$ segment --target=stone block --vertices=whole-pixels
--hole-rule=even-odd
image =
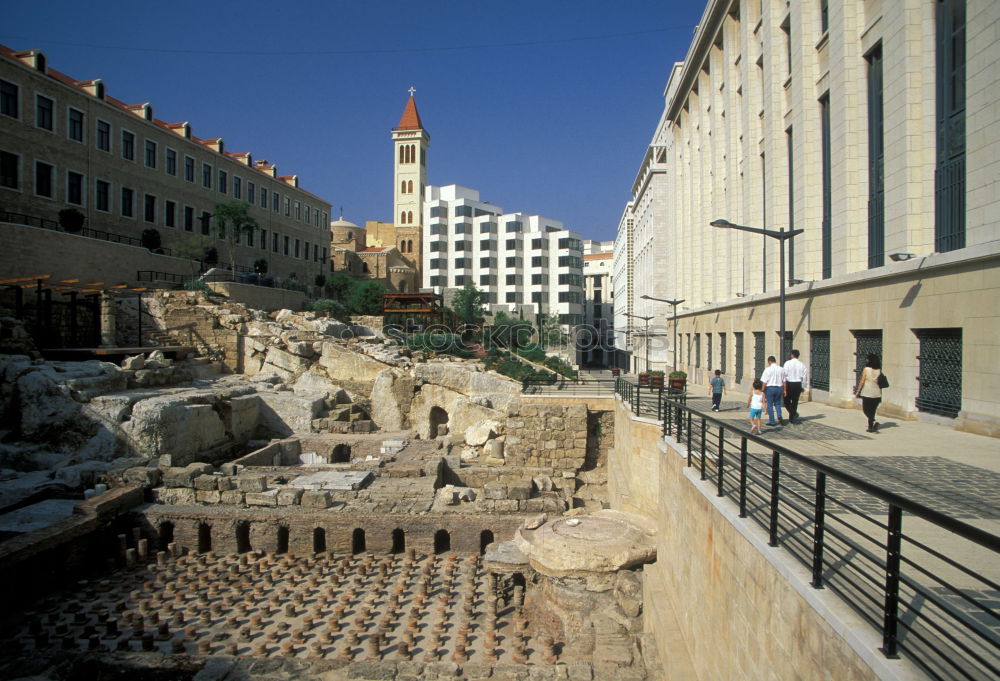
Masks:
[[[499,513],[507,512],[512,513],[518,512],[520,509],[518,500],[506,500],[498,500],[494,502],[494,510]]]
[[[214,504],[218,504],[221,500],[221,493],[216,490],[195,490],[195,495],[197,503]]]
[[[183,488],[192,487],[194,478],[198,473],[187,468],[168,467],[163,472],[163,483],[165,487],[176,488]]]
[[[217,488],[220,492],[230,491],[236,488],[235,482],[232,477],[226,476],[216,476]]]
[[[155,467],[134,467],[127,469],[124,473],[124,480],[130,483],[139,484],[150,487],[154,487],[160,483],[162,476],[160,469]]]
[[[277,499],[277,504],[280,506],[284,506],[299,505],[303,490],[299,489],[283,489],[278,490]]]
[[[193,481],[195,489],[201,491],[216,490],[218,485],[217,476],[211,475],[206,475],[202,474],[195,477]]]
[[[329,492],[325,490],[304,490],[300,499],[300,505],[305,507],[318,508],[329,508],[331,505],[331,497]]]
[[[166,505],[191,505],[195,503],[195,491],[190,488],[156,488],[152,490],[154,502]]]
[[[277,506],[277,500],[278,490],[275,489],[264,492],[247,492],[245,495],[245,503],[250,506]]]
[[[212,474],[215,470],[214,466],[208,463],[200,462],[194,462],[189,464],[184,468],[192,472],[196,475],[203,474]]]
[[[492,500],[500,500],[507,499],[507,487],[503,483],[497,482],[489,482],[484,485],[483,495],[485,499]]]
[[[237,487],[240,491],[251,493],[257,493],[264,492],[267,488],[265,476],[252,476],[241,476],[236,479]]]
[[[508,486],[507,495],[509,499],[522,500],[526,500],[530,498],[531,488],[531,481],[519,481]]]
[[[236,505],[243,506],[245,501],[244,493],[236,490],[231,490],[229,491],[224,491],[220,492],[221,499],[221,503],[229,505]]]

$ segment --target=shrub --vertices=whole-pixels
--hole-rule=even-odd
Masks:
[[[316,274],[314,281],[314,285],[322,289],[326,284],[326,277],[322,274]]]
[[[218,263],[218,250],[213,246],[209,246],[211,247],[206,248],[202,259],[205,263],[210,265],[214,265]]]
[[[153,251],[160,248],[162,244],[161,236],[159,231],[153,228],[149,228],[142,231],[140,240],[143,247]]]
[[[349,312],[347,308],[343,303],[329,299],[324,298],[316,301],[312,304],[312,311],[322,315],[341,319],[347,317]]]
[[[406,341],[407,348],[414,350],[450,354],[460,357],[466,358],[474,356],[458,335],[445,333],[420,333],[409,336]]]
[[[264,258],[260,258],[254,261],[254,272],[261,274],[267,274],[269,266],[268,261]]]
[[[669,374],[669,378],[674,379],[685,379],[688,377],[686,372],[677,370],[679,371],[673,371]]]
[[[216,293],[204,281],[197,279],[192,279],[184,282],[183,287],[185,290],[192,291],[200,291],[210,295]]]
[[[66,232],[73,233],[77,233],[83,228],[85,217],[83,213],[74,208],[67,208],[59,211],[59,224]]]

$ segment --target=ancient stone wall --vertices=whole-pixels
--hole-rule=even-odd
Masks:
[[[811,589],[807,571],[791,559],[766,546],[766,534],[721,506],[729,502],[715,498],[713,485],[688,474],[681,446],[663,443],[660,425],[648,419],[636,418],[620,404],[616,410],[615,447],[609,458],[609,491],[612,507],[648,516],[658,525],[656,562],[645,567],[644,602],[660,606],[645,608],[645,625],[653,631],[666,679],[672,676],[671,659],[686,657],[675,652],[679,645],[685,646],[700,680],[828,679],[833,669],[838,680],[873,680],[879,677],[865,661],[879,658],[876,630],[850,624],[858,620],[837,597]],[[842,634],[871,639],[858,651]],[[881,658],[880,665],[899,665]]]
[[[263,310],[268,312],[283,309],[302,310],[307,296],[302,292],[270,287],[245,284],[234,282],[219,281],[208,283],[209,288],[226,296],[230,301],[240,303],[254,309]]]
[[[576,471],[584,467],[587,448],[587,408],[583,405],[537,404],[521,404],[512,410],[506,420],[506,438],[504,450],[508,465],[551,468],[557,471]]]
[[[394,515],[360,515],[325,512],[289,514],[286,509],[256,509],[236,514],[225,508],[188,508],[151,506],[141,512],[141,520],[145,525],[144,534],[161,541],[169,537],[179,548],[192,552],[211,550],[219,554],[232,553],[242,550],[285,551],[297,554],[307,554],[322,550],[345,554],[368,552],[383,554],[402,549],[415,549],[418,553],[435,554],[435,534],[447,531],[451,551],[480,553],[484,539],[509,540],[523,520],[523,516]],[[237,530],[245,522],[248,533],[249,546],[239,546]],[[401,545],[393,535],[396,530],[403,532]],[[322,546],[317,546],[317,537],[322,537]],[[206,538],[210,538],[210,547],[206,545]]]

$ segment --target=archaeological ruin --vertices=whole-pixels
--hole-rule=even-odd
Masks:
[[[657,655],[644,622],[643,569],[656,561],[656,527],[643,517],[609,509],[606,460],[614,442],[614,400],[557,400],[521,394],[521,385],[472,361],[406,349],[383,336],[376,323],[349,325],[289,309],[269,314],[195,292],[167,291],[106,304],[102,332],[122,342],[137,322],[161,350],[92,359],[43,359],[16,320],[4,317],[1,352],[0,570],[5,590],[1,678],[266,679],[659,679]]]

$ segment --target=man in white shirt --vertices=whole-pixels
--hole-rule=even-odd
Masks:
[[[769,420],[767,425],[776,426],[782,423],[782,396],[784,391],[785,377],[784,369],[778,364],[774,355],[767,358],[768,365],[759,377],[764,386]]]
[[[799,360],[800,352],[796,348],[790,352],[791,358],[784,364],[785,380],[784,392],[785,406],[791,423],[798,423],[799,419],[797,410],[799,399],[804,389],[808,388],[808,374],[806,366]]]

